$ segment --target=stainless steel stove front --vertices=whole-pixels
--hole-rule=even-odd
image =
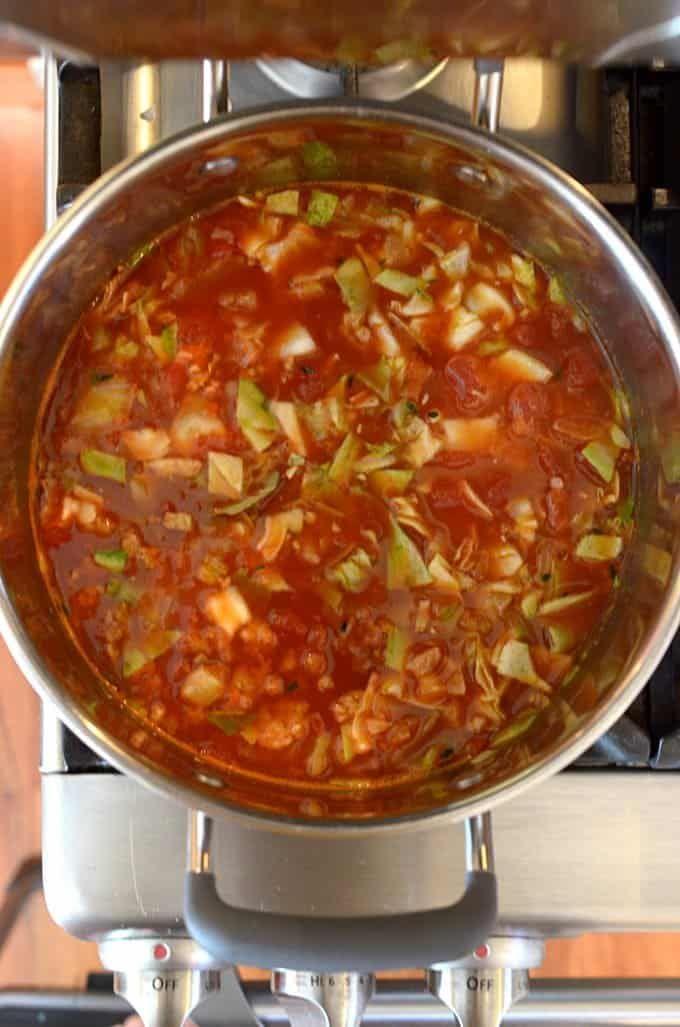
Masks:
[[[616,771],[567,771],[495,811],[493,818],[500,905],[500,930],[554,936],[593,930],[680,930],[680,782],[674,773]],[[160,797],[123,776],[50,774],[43,777],[43,859],[46,902],[53,918],[71,934],[95,940],[114,931],[176,930],[181,927],[182,891],[186,836],[186,809]],[[226,900],[246,908],[325,915],[411,911],[448,905],[463,891],[462,826],[434,824],[431,828],[352,841],[319,842],[312,850],[291,832],[283,834],[275,853],[261,845],[261,834],[244,821],[217,823],[216,865],[220,890]]]

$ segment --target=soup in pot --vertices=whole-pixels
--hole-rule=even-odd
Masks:
[[[560,284],[493,230],[431,199],[375,187],[326,183],[238,197],[190,221],[133,255],[76,326],[53,378],[34,445],[34,524],[46,579],[74,636],[115,700],[127,704],[140,719],[139,743],[158,733],[223,766],[288,780],[378,780],[463,763],[521,736],[573,675],[610,606],[632,525],[634,450],[627,427],[626,400],[585,317],[570,305]]]

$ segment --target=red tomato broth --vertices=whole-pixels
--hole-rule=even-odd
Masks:
[[[124,269],[77,325],[54,378],[36,440],[35,525],[53,587],[79,643],[116,692],[151,726],[213,761],[272,777],[321,783],[412,775],[472,759],[531,709],[542,710],[571,674],[610,606],[631,525],[634,449],[611,442],[614,424],[626,439],[625,415],[612,370],[587,324],[537,266],[518,256],[500,235],[444,206],[391,190],[324,184],[340,201],[327,226],[311,228],[304,220],[313,186],[298,187],[298,215],[268,215],[265,196],[230,202],[164,236],[134,267]],[[254,381],[266,402],[295,403],[301,441],[292,439],[279,420],[261,453],[254,448],[237,410],[238,379]],[[413,472],[403,495],[384,494],[373,476],[350,468],[339,484],[329,483],[326,470],[350,434],[362,459],[371,445],[392,444],[388,468]],[[345,261],[358,255],[365,279],[386,268],[417,279],[422,311],[408,315],[406,297],[371,281],[365,312],[352,313],[335,276]],[[425,584],[388,588],[387,555],[396,522],[431,579]],[[238,499],[209,492],[208,453],[239,457],[245,477]],[[452,323],[483,286],[498,292],[470,340],[453,341]],[[303,517],[271,561],[260,547],[268,520],[292,509]],[[89,448],[125,459],[125,484],[86,470],[81,453]],[[223,593],[248,610],[242,625],[228,630],[207,613],[212,598]],[[283,360],[277,348],[287,327],[302,324],[313,341],[313,351]],[[577,558],[574,551],[582,538],[620,538],[618,554],[608,559]],[[279,478],[273,490],[241,515],[215,514],[215,509],[263,491],[274,472]],[[352,568],[361,580],[356,590],[338,585],[337,568],[359,551],[371,566]],[[609,483],[582,451],[591,441],[603,444],[615,467]],[[500,671],[503,652],[519,654],[530,659],[532,682]],[[399,669],[386,667],[386,646],[393,629],[406,647]],[[389,383],[378,390],[365,380],[381,359],[389,366]],[[446,272],[446,254],[470,247],[465,271]],[[541,604],[581,594],[576,605],[542,617]],[[427,570],[438,555],[458,585],[443,584]],[[144,428],[156,432],[154,459],[139,456]],[[182,473],[153,471],[153,459],[180,462]],[[120,568],[99,566],[94,554],[117,552]],[[169,325],[176,335],[166,350],[156,341]],[[436,442],[437,452],[416,452],[424,439]],[[506,361],[518,353],[532,358],[527,366]],[[449,424],[467,438],[451,445]],[[313,405],[321,403],[326,422],[320,427]],[[271,591],[273,571],[287,591]],[[341,427],[326,413],[341,408]],[[533,286],[521,284],[532,267]]]

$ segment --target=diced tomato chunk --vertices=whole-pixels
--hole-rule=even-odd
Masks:
[[[451,358],[447,363],[445,369],[445,376],[454,395],[457,408],[460,413],[474,415],[481,414],[491,409],[494,401],[494,391],[488,379],[488,374],[480,358],[463,355],[458,355]]]
[[[508,398],[507,409],[512,431],[516,434],[522,436],[530,436],[535,434],[541,421],[547,417],[550,409],[550,401],[546,386],[536,383],[520,383],[513,388]]]

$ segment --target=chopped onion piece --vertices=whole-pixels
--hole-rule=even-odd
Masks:
[[[124,379],[113,377],[95,383],[88,388],[78,402],[71,423],[72,427],[78,430],[86,430],[111,427],[112,428],[128,419],[134,399],[136,388]]]
[[[465,418],[447,419],[442,422],[446,440],[446,449],[470,452],[489,449],[494,445],[498,430],[498,418],[494,416],[479,418]]]
[[[170,447],[170,437],[167,432],[161,429],[143,428],[135,430],[129,430],[121,433],[121,439],[128,453],[136,460],[145,461],[164,458]]]
[[[575,593],[548,600],[542,603],[538,610],[538,615],[544,617],[559,614],[576,606],[590,601],[595,594],[593,589],[585,592]]]
[[[251,614],[247,604],[239,591],[234,586],[230,586],[225,589],[209,597],[205,605],[205,611],[210,620],[222,629],[228,637],[232,638],[238,630],[251,620]]]
[[[473,313],[461,305],[453,310],[450,316],[448,330],[446,338],[447,345],[454,350],[460,350],[476,338],[485,328],[484,322]]]
[[[546,382],[552,378],[553,372],[541,361],[522,350],[510,348],[492,361],[494,368],[511,378],[521,381],[540,382]]]
[[[168,511],[163,516],[163,524],[167,529],[175,531],[186,532],[192,531],[193,521],[190,514],[185,512],[176,512]]]
[[[305,326],[297,322],[288,327],[278,338],[277,343],[280,359],[286,359],[309,355],[317,350],[315,341]]]
[[[511,324],[515,318],[515,313],[513,307],[503,293],[498,289],[484,282],[479,282],[465,295],[465,307],[474,314],[483,318],[491,318],[501,314],[506,324]]]
[[[173,450],[188,456],[192,454],[205,438],[223,438],[226,434],[225,425],[217,415],[214,404],[196,395],[190,395],[183,401],[177,414],[174,419],[170,428],[170,434]]]
[[[469,243],[463,242],[457,248],[446,253],[440,260],[440,265],[445,274],[450,278],[458,279],[464,277],[469,270],[471,253]]]
[[[504,578],[511,577],[516,574],[523,565],[524,561],[521,555],[516,548],[510,545],[503,545],[490,550],[488,556],[488,563],[489,573],[495,577],[500,578]]]
[[[162,458],[164,459],[152,460],[147,463],[147,468],[162,478],[181,477],[189,479],[197,476],[202,468],[202,463],[200,460],[187,458]]]
[[[200,664],[187,675],[180,688],[180,692],[182,699],[196,706],[205,707],[210,705],[222,695],[223,685],[217,673]]]

